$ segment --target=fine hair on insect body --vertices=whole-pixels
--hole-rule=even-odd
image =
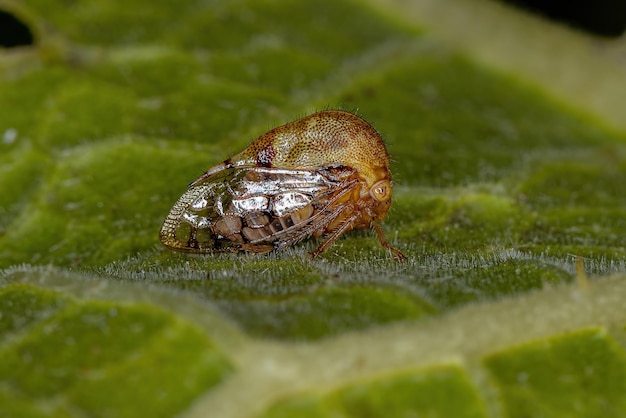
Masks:
[[[381,137],[375,129],[363,119],[349,112],[336,110],[324,110],[275,128],[260,136],[241,152],[211,168],[193,183],[174,205],[167,216],[160,231],[160,241],[171,249],[201,253],[249,251],[263,253],[289,247],[311,236],[324,238],[321,243],[311,254],[312,258],[323,252],[345,233],[356,228],[373,229],[381,245],[399,260],[407,259],[402,253],[388,244],[381,225],[391,205],[392,187],[388,153]]]

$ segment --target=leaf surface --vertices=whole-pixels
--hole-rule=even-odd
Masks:
[[[610,52],[624,41],[606,42],[604,56],[580,48],[590,38],[496,5],[480,4],[475,26],[509,23],[502,40],[479,30],[464,40],[454,13],[441,15],[440,6],[400,5],[395,0],[298,2],[289,0],[202,1],[185,5],[162,1],[68,3],[68,8],[37,0],[0,3],[0,7],[22,19],[35,34],[36,46],[0,52],[0,416],[174,416],[344,417],[421,415],[434,417],[625,416],[626,328],[626,134],[612,92],[564,89],[565,80],[592,83],[595,74],[622,92],[626,86]],[[157,232],[170,207],[189,183],[213,165],[238,152],[266,130],[325,107],[356,111],[380,131],[392,156],[393,206],[383,226],[391,242],[410,258],[399,265],[378,244],[372,231],[351,231],[315,261],[306,256],[318,243],[312,239],[280,253],[202,256],[174,253],[160,246]],[[552,58],[557,68],[573,56],[589,76],[547,73],[536,69]],[[559,54],[524,52],[523,38],[535,43],[537,30]],[[472,11],[469,2],[457,0],[458,13]],[[515,67],[522,54],[532,61]]]

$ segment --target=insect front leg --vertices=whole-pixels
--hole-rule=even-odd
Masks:
[[[390,251],[396,260],[402,262],[406,262],[407,258],[403,253],[389,245],[389,244],[384,234],[382,227],[378,221],[372,221],[372,227],[375,232],[382,247]]]

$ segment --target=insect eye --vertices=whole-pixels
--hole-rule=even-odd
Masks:
[[[387,180],[381,180],[373,185],[370,190],[370,194],[376,201],[383,202],[389,200],[391,196],[391,183]]]

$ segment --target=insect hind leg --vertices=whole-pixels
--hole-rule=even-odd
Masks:
[[[346,206],[335,206],[336,203],[347,194],[351,193],[357,185],[357,181],[351,180],[346,182],[341,191],[330,198],[321,209],[316,210],[314,214],[306,220],[304,225],[294,225],[275,234],[277,240],[275,243],[276,249],[279,250],[292,245],[304,239],[313,235],[317,231],[325,228],[337,219],[346,210]]]

